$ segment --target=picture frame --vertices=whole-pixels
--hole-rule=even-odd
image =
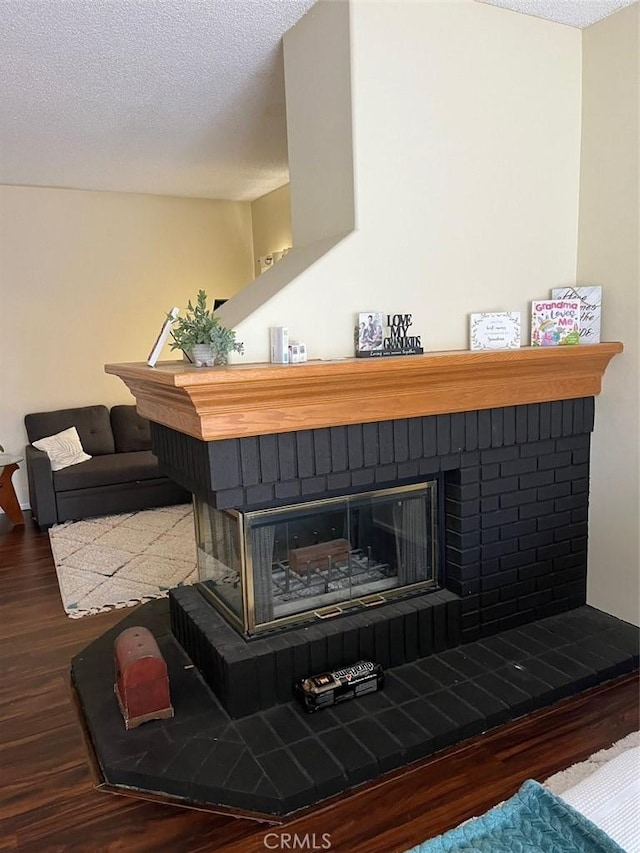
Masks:
[[[356,355],[369,354],[382,351],[384,338],[383,313],[372,311],[370,312],[362,312],[357,315],[357,322],[355,340]]]

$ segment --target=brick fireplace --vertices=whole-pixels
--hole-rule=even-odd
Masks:
[[[594,423],[594,397],[609,359],[623,348],[618,343],[585,347],[526,348],[519,350],[472,353],[434,353],[423,356],[374,360],[348,359],[299,365],[238,365],[222,370],[200,372],[176,362],[154,370],[134,365],[108,365],[106,370],[121,377],[136,397],[138,409],[152,421],[153,447],[165,472],[204,502],[219,510],[251,511],[410,485],[437,477],[440,496],[439,584],[457,598],[455,633],[463,643],[578,606],[585,602],[589,459],[589,439]]]
[[[465,642],[585,603],[585,596],[590,432],[594,423],[594,399],[590,397],[554,402],[231,439],[207,443],[158,424],[152,426],[154,449],[168,475],[218,508],[254,509],[411,483],[442,474],[445,516],[444,586],[466,602],[460,639]]]
[[[366,623],[382,624],[391,611],[401,642],[392,642],[385,622],[384,639],[369,645],[370,654],[384,666],[403,664],[420,656],[485,637],[583,605],[586,600],[588,488],[590,435],[594,421],[594,399],[586,398],[480,410],[205,442],[156,423],[152,425],[153,445],[167,474],[214,507],[249,510],[412,483],[437,476],[444,492],[441,558],[441,591],[379,607],[381,612],[367,615]],[[194,590],[176,592],[173,599],[174,633],[204,672],[212,688],[233,715],[243,715],[269,705],[271,693],[261,696],[258,690],[248,696],[242,685],[252,673],[259,684],[259,671],[275,671],[268,643],[225,640],[224,648],[234,647],[234,663],[239,670],[238,654],[242,651],[242,676],[222,678],[217,673],[227,665],[213,649],[209,661],[195,638],[204,627],[200,622],[188,629],[195,617],[176,616],[182,596],[193,599]],[[296,680],[315,670],[349,665],[353,652],[335,639],[333,655],[300,655],[301,665],[291,673]],[[330,627],[317,621],[317,632],[326,637],[350,631],[358,615],[346,615]],[[421,646],[410,641],[414,619],[430,621],[429,636]],[[275,687],[283,701],[290,700],[289,684]],[[310,633],[298,630],[288,642]]]
[[[452,353],[355,363],[350,360],[286,367],[255,365],[202,372],[175,362],[151,371],[141,365],[109,365],[107,371],[122,376],[136,396],[140,412],[151,418],[154,448],[166,472],[213,508],[248,511],[435,480],[441,490],[441,561],[437,589],[247,640],[193,586],[171,590],[169,605],[153,603],[136,612],[136,620],[152,629],[169,661],[176,719],[156,722],[159,754],[141,734],[121,733],[117,711],[98,684],[100,671],[108,673],[113,630],[73,661],[74,682],[106,786],[158,792],[169,799],[274,820],[423,757],[447,745],[629,670],[638,663],[637,632],[625,623],[585,606],[590,432],[594,426],[594,401],[605,366],[620,344],[496,353]],[[296,679],[364,658],[379,661],[388,673],[385,690],[307,717],[291,700]]]

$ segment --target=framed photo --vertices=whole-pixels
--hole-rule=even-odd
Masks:
[[[356,354],[380,351],[383,349],[384,328],[383,327],[383,316],[382,312],[364,312],[358,314],[356,334]]]

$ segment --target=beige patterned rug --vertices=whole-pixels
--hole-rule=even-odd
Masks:
[[[611,746],[595,753],[586,760],[557,773],[550,777],[544,782],[544,786],[553,792],[560,795],[594,773],[608,762],[625,752],[640,746],[640,732],[633,732]]]
[[[170,588],[194,582],[197,578],[196,555],[192,508],[190,504],[173,506],[65,523],[51,528],[49,534],[64,609],[70,618],[79,618],[112,609],[128,607],[138,603],[165,596]]]

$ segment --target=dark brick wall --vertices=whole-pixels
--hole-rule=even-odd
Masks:
[[[421,481],[442,473],[445,493],[445,586],[462,599],[462,642],[467,642],[581,605],[586,601],[587,525],[590,435],[594,422],[594,398],[581,399],[329,428],[206,443],[152,423],[153,447],[164,471],[179,483],[217,508],[256,508]]]
[[[464,643],[585,604],[586,596],[588,477],[589,433],[481,450],[477,462],[448,473],[445,478],[446,522],[446,587],[462,597],[464,607],[462,635]]]
[[[230,716],[238,718],[292,699],[292,684],[311,674],[344,667],[362,659],[377,661],[386,670],[460,645],[461,603],[456,594],[443,590],[346,615],[340,618],[257,638],[248,643],[219,615],[193,585],[172,589],[169,596],[172,633],[187,652]]]

